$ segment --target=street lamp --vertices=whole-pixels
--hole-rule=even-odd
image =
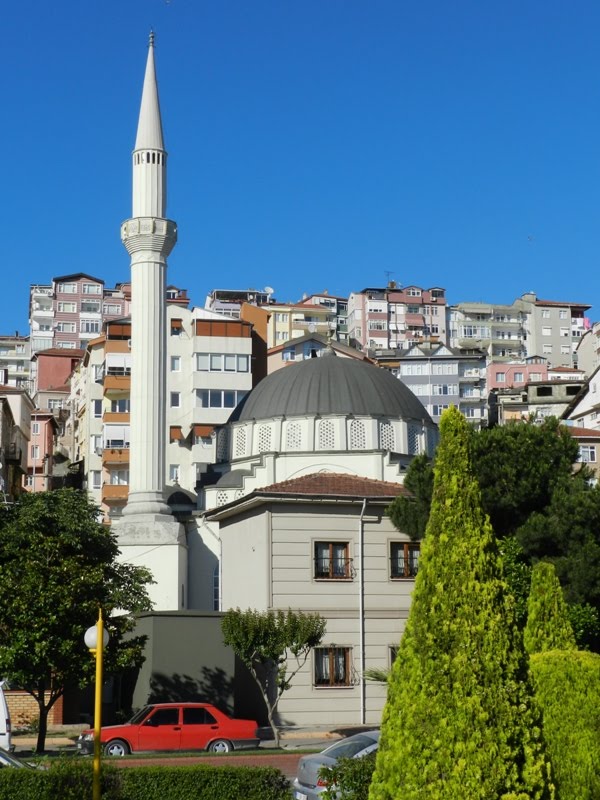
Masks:
[[[101,738],[102,689],[103,679],[103,651],[109,640],[109,634],[104,628],[102,611],[100,608],[97,623],[86,631],[84,638],[85,644],[95,658],[96,668],[95,702],[94,711],[94,745],[93,768],[93,800],[101,800],[100,778]]]

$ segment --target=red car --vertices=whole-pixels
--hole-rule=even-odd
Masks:
[[[101,727],[101,740],[105,756],[122,756],[132,752],[153,751],[171,751],[204,749],[217,753],[226,753],[234,749],[253,748],[258,746],[257,722],[249,720],[232,719],[212,705],[200,703],[161,703],[146,706],[135,714],[127,724]],[[93,754],[94,730],[86,730],[79,736],[77,744],[78,751],[83,754]]]

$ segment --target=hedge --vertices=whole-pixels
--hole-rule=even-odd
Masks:
[[[543,731],[551,761],[559,800],[598,800],[600,796],[600,655],[586,652],[562,651],[549,651],[531,655],[530,664],[535,690],[535,695],[543,715]]]
[[[118,767],[102,764],[102,800],[230,800],[237,798],[248,800],[289,800],[289,783],[280,771],[274,768],[254,767],[211,766],[205,765],[173,767],[169,766],[127,767]],[[7,768],[0,770],[0,800],[89,800],[92,795],[92,764],[88,761],[65,760],[52,765],[49,770],[31,770]]]

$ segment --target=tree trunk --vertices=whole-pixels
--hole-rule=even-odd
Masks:
[[[280,736],[279,732],[278,727],[275,721],[274,714],[275,709],[271,705],[268,701],[267,706],[268,718],[270,726],[273,732],[275,743],[275,747],[279,748],[280,744]]]
[[[45,705],[45,692],[43,686],[41,686],[38,691],[37,698],[39,713],[39,722],[37,743],[35,749],[37,754],[42,754],[45,750],[45,743],[47,732],[47,721],[49,708]]]

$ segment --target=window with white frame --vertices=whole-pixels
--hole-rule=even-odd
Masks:
[[[196,368],[198,371],[213,372],[241,372],[245,373],[249,371],[249,355],[209,353],[196,353]]]
[[[102,399],[97,399],[92,401],[93,414],[94,418],[102,418]]]
[[[55,329],[59,332],[68,333],[76,333],[76,326],[75,322],[58,322]]]
[[[177,372],[181,371],[181,360],[180,356],[170,356],[170,368],[171,372]]]
[[[101,305],[100,301],[90,300],[85,299],[81,301],[80,311],[83,313],[100,313]]]
[[[549,309],[545,308],[546,309],[542,309],[542,317],[544,318],[548,318],[550,317],[550,313]]]
[[[546,355],[547,354],[551,354],[552,352],[552,344],[547,343],[542,345],[542,353]]]
[[[432,384],[432,395],[454,395],[458,394],[458,385],[454,384]]]
[[[504,372],[496,372],[495,379],[497,383],[504,383],[506,380],[506,373]]]
[[[413,287],[412,287],[407,290],[407,293],[409,296],[420,297],[422,294],[421,290],[417,288]]]
[[[198,389],[196,392],[196,406],[203,408],[234,408],[245,396],[247,392],[243,391],[212,389],[210,390]]]
[[[432,416],[441,416],[443,412],[449,408],[449,404],[435,404],[433,405],[432,406]]]
[[[56,343],[56,347],[60,349],[75,349],[76,347],[76,342],[72,341],[60,341]]]
[[[80,332],[87,333],[96,333],[100,332],[100,320],[82,319],[80,322]]]
[[[524,373],[522,372],[515,372],[514,375],[514,382],[517,383],[523,383],[524,381]]]
[[[181,403],[181,392],[170,392],[170,408],[179,408]]]
[[[559,312],[559,318],[562,319],[567,319],[567,310],[565,309],[560,309]]]
[[[77,304],[74,302],[58,302],[57,308],[58,312],[65,313],[77,313]]]
[[[58,293],[62,293],[75,294],[77,291],[77,287],[76,283],[58,283],[56,289]]]
[[[582,462],[591,463],[596,463],[596,446],[589,444],[580,444],[579,449],[579,456],[578,461]]]
[[[48,410],[54,411],[62,409],[64,401],[62,399],[52,398],[47,400]]]
[[[179,483],[180,471],[180,464],[169,464],[169,478],[170,482],[175,483]]]
[[[351,648],[347,647],[338,647],[333,645],[328,647],[318,647],[314,649],[314,682],[316,686],[339,687],[351,686],[350,664],[351,652]]]
[[[561,354],[564,355],[570,354],[571,350],[570,346],[568,344],[566,345],[561,345]]]
[[[543,326],[542,329],[542,335],[545,336],[551,336],[552,334],[552,328],[549,326]]]
[[[129,485],[129,469],[118,469],[116,470],[110,470],[110,485]]]
[[[111,413],[130,413],[130,398],[126,397],[111,399]]]
[[[106,315],[117,315],[121,314],[121,310],[122,308],[120,304],[115,304],[105,303],[103,307],[103,313]]]
[[[92,489],[97,490],[102,488],[101,471],[97,470],[91,470],[90,473],[90,483]]]
[[[285,348],[282,354],[282,360],[286,362],[291,361],[296,361],[296,352],[294,348]]]
[[[98,295],[102,293],[102,288],[100,284],[83,283],[82,288],[82,294],[91,294]]]
[[[40,455],[40,449],[39,445],[31,445],[30,454],[32,459],[37,460],[35,459],[39,459]]]
[[[101,451],[102,447],[102,435],[98,434],[98,435],[95,434],[90,437],[90,448],[93,452],[97,453]]]
[[[31,434],[34,435],[39,435],[40,431],[40,423],[36,421],[31,423]]]
[[[33,487],[33,474],[29,474],[25,476],[25,486],[29,488]]]

